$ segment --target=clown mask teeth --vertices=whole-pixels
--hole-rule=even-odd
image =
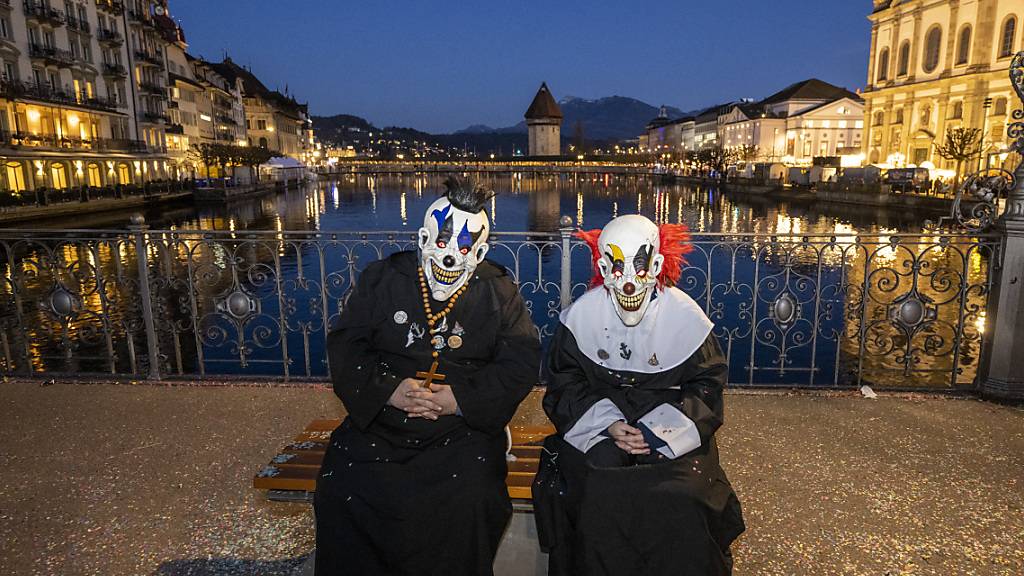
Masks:
[[[627,295],[616,290],[614,292],[620,307],[627,312],[635,312],[639,310],[647,298],[648,289],[644,287],[644,289],[631,295]]]
[[[440,266],[434,261],[434,260],[430,259],[432,277],[440,284],[445,285],[453,285],[464,274],[465,270],[447,270]]]

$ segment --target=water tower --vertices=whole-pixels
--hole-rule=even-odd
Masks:
[[[529,150],[529,156],[560,156],[560,129],[563,117],[562,113],[546,84],[543,83],[525,114],[525,118],[528,126]]]

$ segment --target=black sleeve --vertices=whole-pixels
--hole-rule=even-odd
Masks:
[[[681,382],[681,400],[673,405],[694,422],[701,438],[702,447],[707,446],[713,436],[724,420],[723,405],[723,390],[727,382],[728,365],[716,336],[710,333],[702,346],[683,364],[685,381]]]
[[[400,381],[396,376],[383,373],[379,365],[379,355],[373,344],[378,296],[375,292],[381,282],[385,267],[384,262],[376,262],[365,269],[360,276],[355,291],[350,294],[344,306],[337,329],[329,333],[326,346],[332,383],[335,394],[341,399],[349,415],[360,429],[366,429],[381,411]]]
[[[594,404],[604,399],[609,399],[621,409],[627,404],[619,397],[620,393],[609,387],[597,388],[590,383],[581,364],[580,353],[575,340],[570,330],[560,324],[552,340],[548,354],[549,379],[543,402],[545,412],[560,434],[565,434]]]
[[[505,276],[492,281],[492,296],[497,304],[496,312],[500,317],[500,326],[492,360],[466,381],[452,383],[452,390],[458,403],[462,416],[470,427],[489,433],[500,433],[512,419],[518,406],[538,382],[540,354],[540,344],[538,334],[516,285]]]

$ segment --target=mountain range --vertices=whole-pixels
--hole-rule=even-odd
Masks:
[[[449,134],[430,134],[410,128],[395,127],[377,128],[364,119],[356,116],[342,114],[333,116],[313,118],[317,139],[336,145],[356,143],[375,131],[388,133],[392,138],[426,141],[441,146],[453,148],[467,147],[508,154],[515,150],[525,150],[527,143],[527,128],[525,120],[511,126],[496,128],[482,124],[475,124]],[[647,123],[659,115],[659,108],[633,98],[617,96],[595,99],[567,97],[558,102],[564,116],[562,127],[562,139],[566,142],[584,141],[588,145],[611,143],[634,138],[643,132]],[[678,108],[666,106],[667,117],[677,118],[687,114]]]

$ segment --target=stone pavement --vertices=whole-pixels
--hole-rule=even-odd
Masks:
[[[0,382],[0,574],[137,576],[290,575],[298,570],[314,546],[311,513],[307,505],[268,502],[250,486],[252,474],[310,419],[340,414],[340,403],[324,388],[252,387],[180,387]],[[727,421],[719,436],[723,460],[743,503],[749,529],[735,547],[736,575],[1019,575],[1024,573],[1024,410],[967,399],[889,396],[870,401],[851,394],[827,395],[737,394],[727,397]],[[522,418],[538,418],[535,409]]]

